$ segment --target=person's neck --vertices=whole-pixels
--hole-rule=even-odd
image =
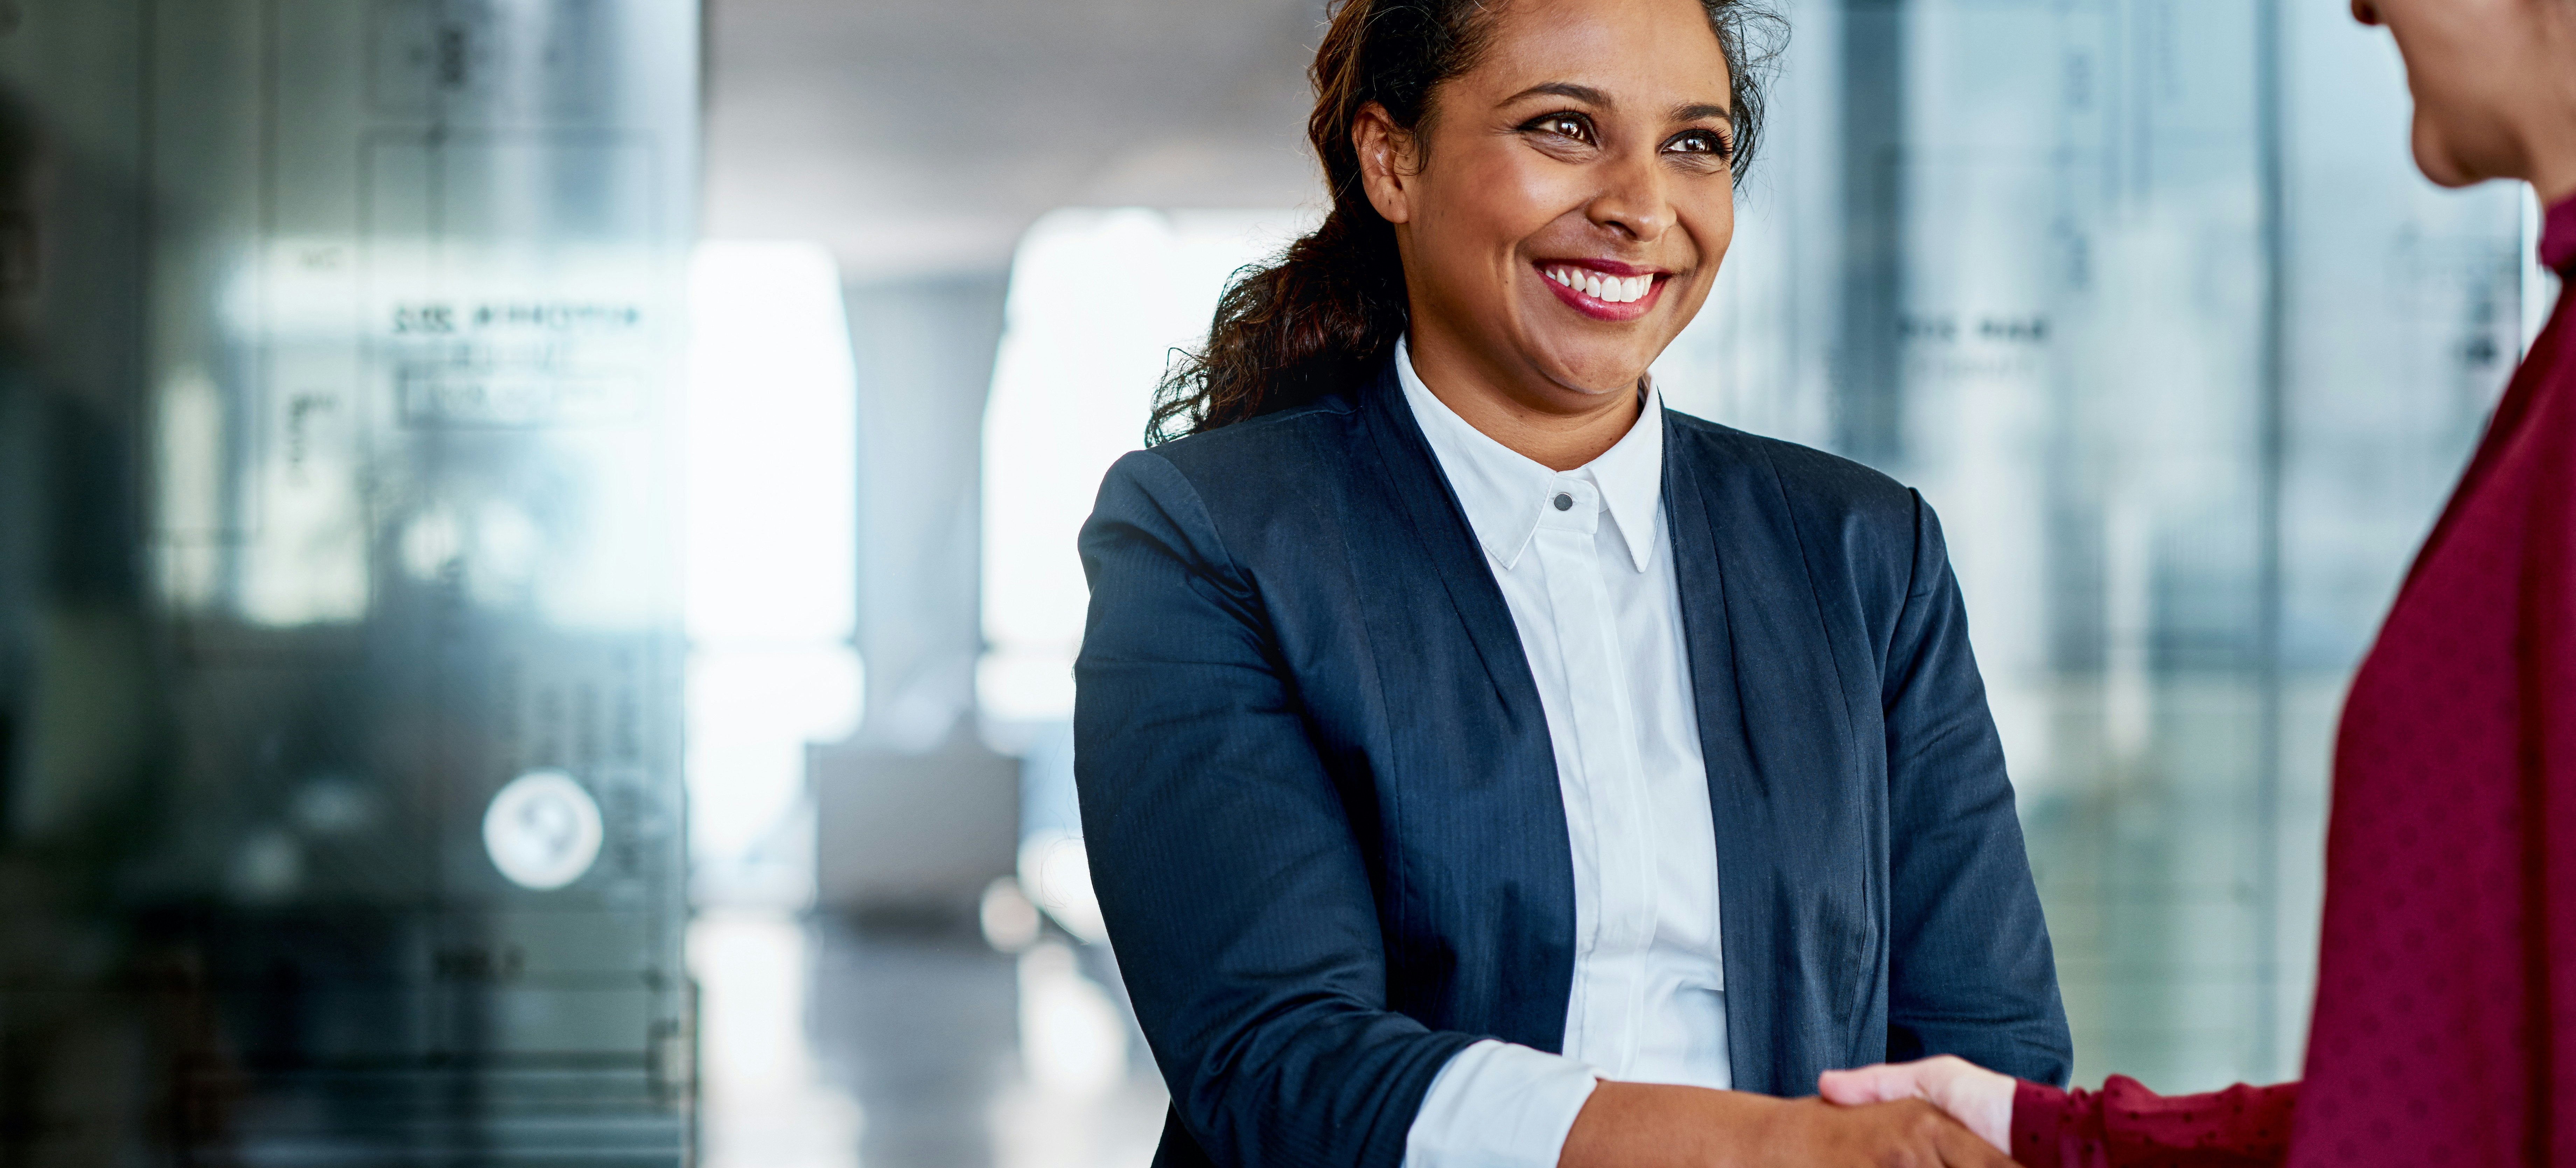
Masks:
[[[2529,182],[2544,209],[2576,196],[2576,86],[2569,86],[2569,92],[2557,95],[2561,100],[2545,111],[2533,110],[2526,115],[2522,129],[2525,173],[2519,176]]]
[[[2576,197],[2576,136],[2571,136],[2569,141],[2559,144],[2557,149],[2544,148],[2535,151],[2529,180],[2542,207],[2546,209]]]
[[[1505,370],[1481,358],[1476,348],[1438,330],[1416,327],[1408,332],[1408,349],[1414,371],[1429,391],[1470,426],[1514,452],[1557,471],[1571,471],[1594,461],[1625,437],[1642,413],[1642,395],[1637,392],[1590,394],[1549,384],[1538,386],[1522,384],[1533,377],[1527,370]]]
[[[2553,67],[2533,78],[2527,91],[2533,104],[2524,108],[2523,129],[2528,173],[2521,176],[2531,184],[2544,209],[2576,197],[2576,83],[2565,69]],[[2542,7],[2539,27],[2533,30],[2539,43],[2536,56],[2554,65],[2576,59],[2576,3]]]

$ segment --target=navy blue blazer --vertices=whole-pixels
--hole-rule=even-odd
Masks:
[[[1079,542],[1092,594],[1077,671],[1076,770],[1092,877],[1133,1005],[1173,1099],[1157,1165],[1397,1165],[1429,1081],[1456,1051],[1485,1036],[1556,1052],[1562,1041],[1577,939],[1572,862],[1547,724],[1507,603],[1388,366],[1349,393],[1127,455],[1108,474]],[[1820,1070],[1947,1052],[2029,1080],[2063,1084],[2072,1049],[2006,771],[1936,518],[1918,494],[1854,462],[1666,411],[1664,498],[1714,816],[1729,1049],[1736,1088],[1780,1095],[1810,1095]]]

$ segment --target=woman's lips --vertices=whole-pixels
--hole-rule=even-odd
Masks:
[[[1632,270],[1634,274],[1613,273],[1589,266],[1559,263],[1537,264],[1538,274],[1552,292],[1567,305],[1591,317],[1607,321],[1629,321],[1641,317],[1653,308],[1668,275],[1647,270]]]

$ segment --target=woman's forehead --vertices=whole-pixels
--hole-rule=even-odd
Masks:
[[[1463,79],[1496,102],[1551,85],[1580,87],[1618,106],[1638,102],[1652,109],[1728,104],[1729,76],[1722,47],[1699,0],[1513,0],[1496,15],[1478,65]]]

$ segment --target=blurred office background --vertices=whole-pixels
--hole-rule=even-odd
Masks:
[[[1135,445],[1167,350],[1192,343],[1229,271],[1272,252],[1319,213],[1302,131],[1318,0],[0,0],[0,906],[0,1163],[1138,1166],[1148,1159],[1164,1103],[1087,887],[1066,729],[1085,591],[1071,540],[1107,463]],[[2084,1082],[2116,1069],[2172,1091],[2295,1075],[2310,992],[2329,735],[2347,675],[2554,288],[2530,260],[2537,214],[2518,190],[2435,191],[2411,170],[2395,50],[2333,0],[1784,0],[1769,129],[1717,296],[1657,367],[1672,406],[1857,457],[1922,488],[1946,519],[2054,934]]]

